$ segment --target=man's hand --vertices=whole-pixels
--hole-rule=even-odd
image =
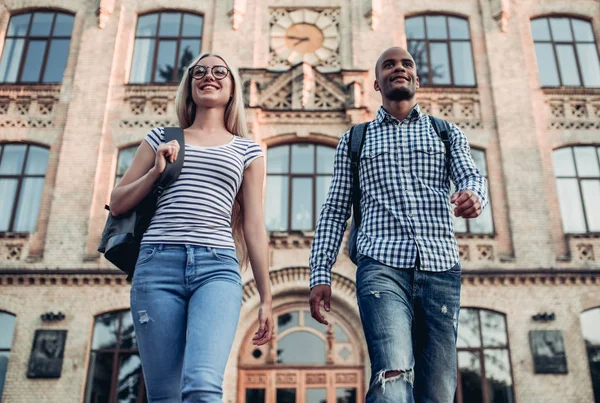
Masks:
[[[320,304],[323,299],[324,303],[324,307],[325,311],[330,312],[331,287],[325,284],[321,284],[312,288],[310,296],[310,307],[311,315],[314,319],[323,324],[328,325],[328,321],[321,315],[320,308]]]
[[[481,204],[477,195],[473,191],[469,190],[465,190],[463,191],[457,192],[452,195],[450,202],[456,205],[454,210],[454,214],[456,217],[469,218],[476,218],[481,214],[482,210]]]

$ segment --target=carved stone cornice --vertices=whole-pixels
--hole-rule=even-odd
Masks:
[[[364,103],[362,95],[368,72],[355,70],[329,73],[322,73],[307,63],[300,63],[284,72],[275,72],[264,69],[241,69],[240,73],[244,82],[246,106],[269,110],[293,111],[308,110],[339,111],[355,108],[362,108]]]
[[[484,286],[488,285],[501,286],[522,285],[555,286],[583,285],[600,286],[600,269],[515,269],[495,270],[485,269],[475,270],[463,269],[462,280],[463,285]],[[19,270],[5,269],[0,271],[0,286],[46,286],[51,287],[62,286],[129,286],[123,273],[115,269],[95,270],[39,270],[29,269]],[[270,279],[274,286],[287,283],[305,283],[308,288],[311,270],[307,267],[291,267],[270,272]],[[351,295],[356,292],[354,281],[334,272],[332,276],[332,286],[336,288],[336,292]],[[243,297],[244,301],[259,295],[255,284],[252,279],[243,286]]]

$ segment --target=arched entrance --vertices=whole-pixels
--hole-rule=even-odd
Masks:
[[[355,403],[363,401],[364,391],[364,365],[362,348],[359,337],[355,332],[356,325],[332,312],[327,314],[329,325],[325,326],[311,318],[306,297],[280,306],[274,310],[275,328],[275,335],[268,345],[258,347],[252,345],[251,339],[258,326],[253,325],[245,336],[238,363],[238,403]]]

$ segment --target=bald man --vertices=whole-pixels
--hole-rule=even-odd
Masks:
[[[486,182],[472,160],[467,138],[456,125],[448,123],[449,155],[429,116],[422,113],[416,101],[419,79],[414,58],[404,49],[395,47],[384,51],[376,63],[374,89],[381,93],[382,103],[375,119],[369,123],[360,158],[359,172],[361,220],[356,239],[357,263],[356,285],[358,304],[371,363],[371,381],[366,397],[366,403],[385,402],[452,403],[457,383],[456,341],[460,301],[461,273],[452,215],[465,218],[477,218],[487,203]],[[327,199],[323,206],[315,234],[310,257],[311,279],[310,307],[312,316],[321,323],[328,323],[320,311],[321,300],[329,313],[331,304],[331,273],[352,208],[353,179],[349,149],[349,131],[342,136],[336,152],[333,178]],[[450,180],[455,184],[456,192],[450,196]]]

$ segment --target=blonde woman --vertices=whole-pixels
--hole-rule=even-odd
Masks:
[[[195,59],[179,84],[176,100],[176,110],[180,126],[184,129],[185,146],[184,163],[180,176],[159,198],[156,212],[144,237],[131,289],[131,308],[149,402],[221,402],[223,375],[235,334],[242,301],[241,267],[250,262],[261,299],[258,317],[260,325],[252,342],[257,345],[265,344],[271,337],[273,329],[271,298],[268,274],[268,242],[263,218],[262,197],[265,164],[261,148],[247,137],[240,77],[221,56],[206,54]],[[111,211],[116,215],[129,211],[149,192],[166,167],[166,160],[175,161],[180,148],[176,140],[165,144],[163,128],[154,128],[140,145],[131,166],[111,195]]]

